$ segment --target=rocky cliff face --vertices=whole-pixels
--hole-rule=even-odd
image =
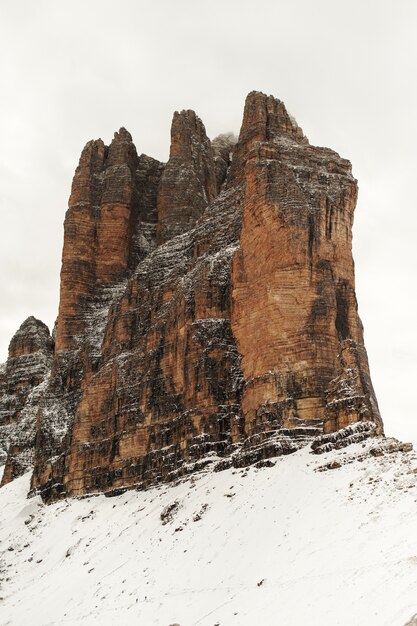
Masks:
[[[66,495],[113,490],[172,478],[216,460],[219,468],[231,463],[244,464],[296,449],[314,435],[329,433],[357,422],[374,422],[373,432],[382,433],[382,425],[371,383],[355,296],[351,233],[357,190],[350,163],[329,149],[313,147],[278,99],[253,91],[247,99],[238,143],[227,135],[210,142],[200,119],[190,110],[174,114],[169,162],[165,165],[145,155],[138,156],[128,131],[120,129],[109,148],[100,140],[86,144],[74,179],[65,228],[57,334],[51,373],[37,401],[36,440],[32,488],[40,491],[46,500]]]
[[[214,159],[214,152],[202,122],[192,110],[174,113],[171,130],[171,139],[170,158],[164,169],[158,189],[157,206],[158,223],[157,230],[158,243],[160,244],[192,228],[205,209],[214,199],[219,191]]]
[[[248,434],[270,427],[270,422],[292,428],[304,423],[318,424],[328,433],[362,419],[378,419],[378,412],[371,384],[355,296],[351,236],[357,189],[356,180],[351,176],[351,164],[331,150],[310,146],[299,127],[291,121],[282,103],[255,93],[248,100],[237,151],[236,175],[244,176],[243,220],[239,248],[233,258],[232,290],[232,328],[242,360],[242,369],[245,381],[242,397],[242,407]]]
[[[29,317],[20,327],[10,342],[7,363],[0,369],[0,460],[6,463],[2,484],[6,483],[27,471],[33,466],[36,417],[40,399],[44,392],[52,363],[53,347],[53,341],[46,325],[33,317]]]

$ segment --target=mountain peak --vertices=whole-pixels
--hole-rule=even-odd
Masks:
[[[6,415],[27,434],[15,455],[9,453],[8,480],[24,468],[15,461],[25,453],[34,463],[31,486],[48,502],[61,497],[122,490],[172,480],[215,462],[217,468],[245,466],[306,447],[316,436],[331,437],[320,441],[324,447],[346,436],[346,428],[361,425],[351,435],[355,441],[383,435],[383,427],[371,381],[356,300],[352,248],[352,227],[358,189],[349,162],[330,150],[311,146],[280,100],[255,91],[246,98],[239,140],[226,136],[211,143],[200,117],[191,109],[173,113],[170,158],[165,165],[144,155],[138,156],[130,134],[121,127],[108,148],[99,140],[87,143],[75,174],[65,222],[58,321],[54,356],[44,359],[43,380],[24,380],[25,394],[21,395],[16,358],[8,360],[0,385],[20,398]],[[20,421],[35,416],[31,430]]]

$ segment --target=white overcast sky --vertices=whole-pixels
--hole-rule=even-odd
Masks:
[[[0,217],[0,362],[6,359],[8,342],[23,320],[32,313],[52,327],[57,312],[63,224],[73,173],[83,146],[89,139],[101,137],[107,144],[122,124],[131,132],[138,150],[165,161],[168,157],[170,124],[174,109],[193,108],[204,121],[209,136],[239,130],[245,95],[254,88],[282,99],[313,144],[328,146],[351,160],[360,188],[354,231],[357,293],[374,384],[388,435],[417,441],[417,417],[414,407],[414,387],[417,383],[416,281],[417,259],[416,245],[417,105],[417,0],[157,0],[0,0]]]

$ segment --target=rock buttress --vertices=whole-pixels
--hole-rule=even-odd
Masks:
[[[83,151],[74,178],[64,226],[64,240],[61,275],[60,300],[55,349],[50,379],[40,404],[36,431],[35,482],[55,484],[57,493],[62,485],[63,465],[71,434],[70,430],[79,401],[92,373],[98,369],[101,356],[101,344],[110,306],[124,288],[133,268],[155,247],[156,229],[156,190],[164,167],[162,163],[143,154],[138,157],[129,132],[121,127],[108,147],[100,140],[88,142]]]
[[[52,362],[53,342],[47,326],[32,316],[23,322],[9,344],[8,361],[1,367],[0,376],[0,461],[7,462],[1,484],[4,485],[33,467],[36,417],[40,400],[43,394]]]
[[[243,221],[239,248],[233,260],[232,296],[232,328],[242,360],[242,369],[245,382],[241,401],[247,435],[280,427],[287,428],[322,425],[326,433],[359,421],[376,421],[381,432],[382,425],[370,379],[361,323],[358,315],[354,284],[354,268],[352,256],[352,226],[358,186],[351,174],[351,164],[331,150],[311,146],[287,113],[283,104],[270,96],[254,92],[248,96],[237,151],[241,168],[234,175],[244,178]]]
[[[88,331],[89,316],[94,302],[112,295],[111,289],[126,278],[137,262],[147,254],[154,244],[156,212],[152,202],[163,165],[145,155],[138,157],[130,135],[123,127],[115,135],[109,148],[101,140],[91,141],[84,148],[73,180],[72,189],[64,226],[64,240],[61,275],[60,299],[56,343],[56,352],[63,352],[77,348],[78,342],[82,344]]]

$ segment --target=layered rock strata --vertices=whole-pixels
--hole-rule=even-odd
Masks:
[[[162,170],[162,164],[144,155],[138,156],[130,134],[122,127],[115,135],[109,148],[101,140],[91,141],[84,148],[74,178],[64,226],[64,242],[62,262],[60,300],[55,351],[59,353],[74,349],[84,342],[89,329],[89,316],[91,305],[107,296],[109,288],[122,281],[154,245],[156,216],[153,202]]]
[[[205,209],[214,199],[218,193],[219,181],[216,175],[215,156],[211,143],[206,134],[203,123],[196,115],[194,111],[187,110],[174,114],[171,130],[171,140],[170,157],[162,175],[158,191],[157,206],[158,221],[157,234],[159,244],[164,242],[192,228]]]
[[[355,296],[351,233],[357,190],[350,163],[329,149],[312,147],[281,101],[254,91],[247,98],[239,140],[224,135],[210,143],[201,120],[190,110],[173,115],[170,157],[166,165],[137,153],[128,131],[121,129],[108,149],[101,140],[86,144],[75,175],[65,229],[57,336],[51,374],[42,395],[37,416],[35,462],[32,485],[46,500],[98,491],[113,492],[131,486],[145,486],[149,481],[169,480],[221,457],[241,464],[292,451],[321,433],[329,433],[358,422],[374,423],[376,434],[382,434],[382,424],[372,387]]]
[[[310,146],[299,127],[290,120],[281,102],[254,94],[248,100],[237,150],[236,176],[244,175],[245,188],[240,246],[233,259],[232,292],[232,328],[242,360],[242,369],[245,383],[242,395],[242,406],[248,433],[269,427],[270,420],[288,428],[309,423],[323,425],[324,432],[331,432],[359,420],[380,419],[370,379],[361,323],[357,313],[352,252],[352,225],[357,196],[357,184],[351,173],[351,164],[329,149]]]

